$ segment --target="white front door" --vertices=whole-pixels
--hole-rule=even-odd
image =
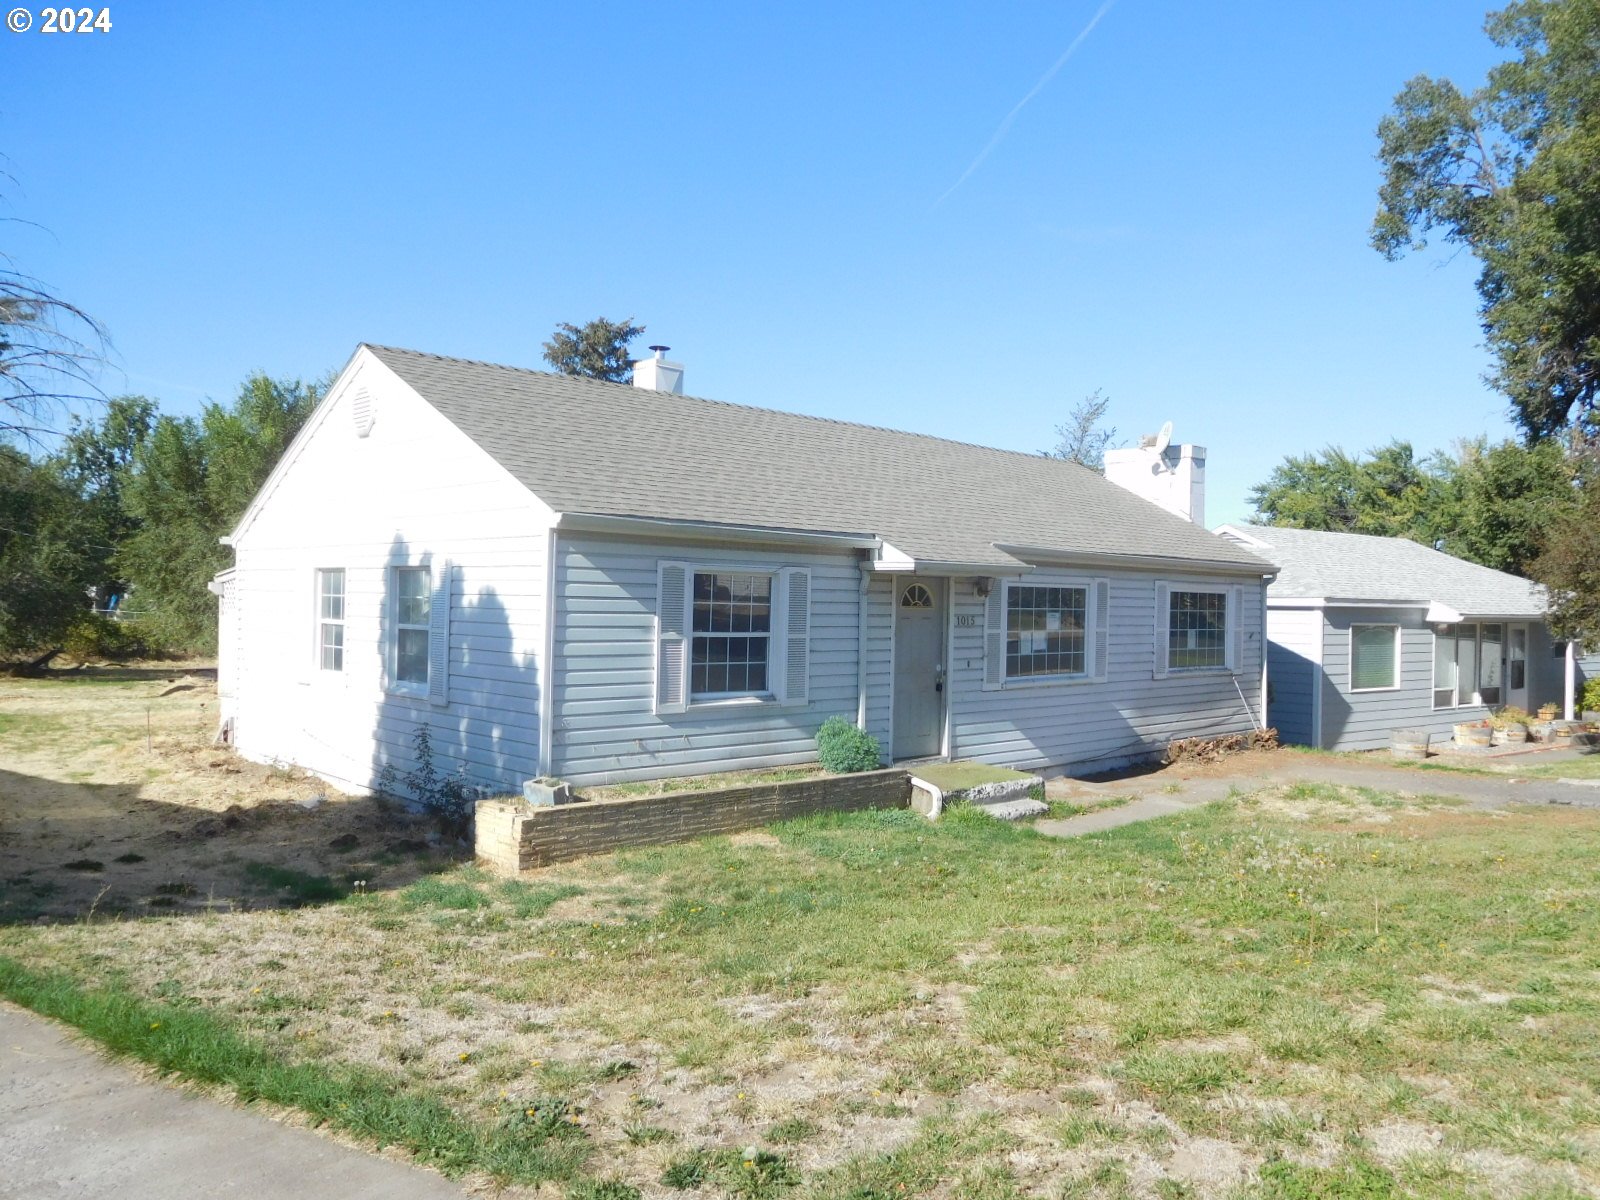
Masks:
[[[897,583],[895,628],[892,757],[897,760],[938,755],[942,749],[943,699],[943,624],[941,613],[942,582],[912,580]]]
[[[1508,630],[1508,638],[1506,650],[1506,704],[1527,711],[1529,700],[1527,671],[1528,628],[1524,625],[1511,625]]]

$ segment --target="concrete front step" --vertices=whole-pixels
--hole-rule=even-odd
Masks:
[[[1049,811],[1049,806],[1043,801],[1025,797],[995,801],[984,801],[973,804],[976,809],[995,819],[1010,821],[1024,820],[1043,815]]]

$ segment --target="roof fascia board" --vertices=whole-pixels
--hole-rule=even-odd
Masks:
[[[1258,579],[1275,576],[1280,568],[1264,560],[1258,565],[1243,564],[1228,560],[1133,554],[1098,554],[997,543],[998,548],[1024,562],[1109,567],[1133,567],[1173,573],[1204,571],[1214,573],[1243,575]]]
[[[622,534],[680,540],[688,539],[776,545],[811,546],[838,549],[878,550],[882,541],[874,536],[859,534],[834,534],[753,526],[726,525],[712,522],[696,522],[644,517],[565,512],[555,515],[554,525],[562,531]]]

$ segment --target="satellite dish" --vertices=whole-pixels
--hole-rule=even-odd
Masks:
[[[1157,435],[1153,449],[1157,455],[1163,454],[1170,444],[1173,431],[1173,424],[1170,420],[1164,423]]]

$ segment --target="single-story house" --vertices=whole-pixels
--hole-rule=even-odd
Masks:
[[[1388,745],[1395,729],[1425,730],[1448,738],[1453,723],[1481,718],[1506,705],[1530,711],[1554,702],[1571,714],[1569,686],[1580,687],[1585,664],[1592,671],[1597,663],[1549,636],[1543,590],[1531,581],[1459,559],[1407,539],[1248,525],[1222,525],[1218,534],[1273,560],[1281,570],[1268,589],[1269,719],[1286,742],[1334,750],[1372,749]]]
[[[637,363],[633,387],[362,344],[228,538],[236,560],[212,585],[221,598],[220,679],[226,733],[248,758],[298,764],[350,790],[374,786],[383,767],[410,768],[413,732],[425,723],[441,766],[488,790],[515,789],[535,775],[596,783],[812,762],[819,724],[838,714],[879,738],[885,761],[959,757],[1036,770],[1090,769],[1148,757],[1174,738],[1247,732],[1263,721],[1265,559],[1068,462],[856,424],[683,396],[681,366],[658,359]]]

